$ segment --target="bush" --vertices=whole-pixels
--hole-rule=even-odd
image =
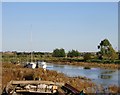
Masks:
[[[91,58],[91,54],[90,53],[86,53],[85,55],[84,53],[84,61],[92,59]]]
[[[61,48],[62,49],[57,49],[53,50],[53,52],[52,56],[55,57],[65,57],[65,50]]]
[[[81,54],[76,50],[71,50],[73,51],[69,51],[67,55],[67,57],[77,57]]]

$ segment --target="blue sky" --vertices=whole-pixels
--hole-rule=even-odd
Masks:
[[[102,40],[106,38],[110,41],[114,48],[115,49],[117,49],[118,45],[118,9],[117,2],[107,3],[93,3],[95,2],[87,3],[78,2],[64,3],[66,2],[60,3],[41,3],[43,2],[35,3],[31,3],[27,2],[29,3],[3,3],[2,6],[2,24],[3,32],[2,39],[3,37],[2,44],[2,50],[5,51],[32,51],[30,50],[39,51],[43,51],[50,52],[54,50],[52,49],[59,48],[63,48],[67,51],[71,50],[72,49],[76,49],[82,52],[87,51],[98,51],[97,46],[100,42]],[[32,32],[32,44],[31,46],[30,37],[30,32]]]
[[[0,1],[0,51],[2,51],[2,3]]]

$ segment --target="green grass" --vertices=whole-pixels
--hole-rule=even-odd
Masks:
[[[55,57],[43,55],[34,54],[36,55],[33,55],[33,61],[42,60],[48,62],[89,62],[102,63],[107,64],[105,63],[114,64],[120,64],[120,60],[116,59],[117,60],[112,60],[106,59],[100,60],[96,58],[93,58],[88,60],[84,60],[83,57],[69,58],[71,57]],[[31,61],[31,57],[29,53],[29,55],[20,54],[22,55],[15,55],[3,54],[2,57],[2,62],[7,63],[5,62],[10,63],[19,63],[17,62],[21,63],[24,63],[30,61]]]

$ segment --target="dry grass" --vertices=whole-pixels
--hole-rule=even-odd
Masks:
[[[25,80],[27,78],[35,79],[36,78],[41,78],[41,80],[46,80],[56,82],[61,82],[70,84],[74,87],[78,89],[79,91],[83,90],[87,93],[95,93],[97,86],[97,85],[92,82],[90,82],[92,81],[88,79],[83,77],[74,77],[72,78],[68,77],[61,73],[57,73],[56,71],[51,71],[47,70],[45,71],[41,68],[36,69],[24,68],[22,66],[8,63],[4,63],[3,66],[2,71],[3,69],[2,78],[2,89],[6,86],[9,81],[14,80]],[[116,88],[118,87],[113,86],[115,87],[111,87],[109,88],[111,92],[114,90],[114,92],[117,92]],[[102,91],[103,90],[102,88],[98,89]]]
[[[109,86],[109,89],[110,93],[120,93],[120,87],[117,87],[116,85],[113,85]]]

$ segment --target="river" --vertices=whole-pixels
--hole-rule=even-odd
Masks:
[[[57,64],[47,63],[47,69],[50,70],[54,70],[60,73],[64,73],[66,75],[70,77],[75,77],[80,76],[90,78],[94,83],[99,84],[100,84],[104,87],[108,87],[110,85],[117,85],[118,87],[118,79],[119,81],[118,77],[119,75],[117,74],[120,74],[120,70],[113,70],[100,68],[96,68],[84,69],[85,68],[80,66],[66,65],[61,65]]]

